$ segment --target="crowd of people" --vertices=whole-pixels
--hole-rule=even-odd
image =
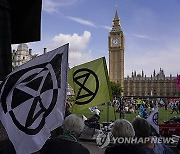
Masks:
[[[36,154],[50,154],[48,153],[55,154],[59,153],[66,154],[75,154],[73,153],[82,154],[90,154],[90,149],[80,143],[79,138],[83,132],[85,127],[86,121],[83,116],[79,116],[68,112],[68,113],[65,118],[63,125],[52,132],[51,138],[47,140],[43,147],[42,147],[40,151],[36,152]],[[113,124],[111,131],[112,135],[116,138],[121,137],[127,137],[148,138],[152,138],[154,134],[153,131],[152,127],[145,118],[139,117],[135,117],[133,121],[129,122],[128,120],[122,119],[117,119]],[[118,153],[127,154],[176,154],[173,150],[166,145],[162,143],[151,143],[150,140],[145,143],[128,143],[130,144],[122,143],[118,143],[110,144],[104,149],[104,153],[107,154],[114,154]],[[67,106],[65,110],[69,111],[69,106]]]
[[[164,108],[166,110],[172,111],[171,112],[172,115],[175,111],[175,113],[180,114],[180,101],[175,99],[142,99],[136,98],[138,99],[129,99],[123,98],[125,99],[120,100],[116,98],[115,98],[111,104],[112,106],[116,106],[119,108],[115,111],[123,113],[124,114],[138,113],[140,114],[141,117],[146,118],[153,112],[156,106],[161,107],[159,108]],[[139,112],[141,112],[140,110],[143,106],[143,113],[139,113]]]
[[[40,153],[44,154],[49,153],[54,154],[58,153],[67,154],[75,154],[73,153],[82,154],[89,154],[90,150],[79,142],[79,138],[84,129],[84,125],[85,126],[83,117],[74,114],[70,114],[70,115],[66,117],[64,123],[62,127],[64,132],[60,135],[54,138],[48,140],[40,151]],[[120,137],[124,137],[151,138],[153,134],[152,126],[148,123],[146,119],[140,117],[136,117],[132,122],[132,123],[124,119],[118,119],[115,121],[111,130],[113,137],[117,138]],[[166,145],[162,143],[153,143],[149,141],[145,142],[147,143],[134,144],[114,143],[113,145],[109,145],[104,151],[105,154],[115,154],[120,153],[125,154],[123,153],[130,154],[175,154],[175,152],[170,148]]]
[[[124,119],[120,119],[116,120],[114,124],[112,129],[112,133],[114,137],[128,137],[147,138],[151,138],[152,136],[152,132],[150,124],[143,118],[139,117],[136,117],[133,121],[132,123]],[[139,144],[121,144],[117,143],[113,146],[108,147],[105,151],[105,154],[109,154],[113,153],[114,154],[118,153],[135,154],[166,154],[164,153],[171,154],[175,154],[175,152],[166,145],[165,144],[155,143],[150,142],[150,140],[145,143]]]

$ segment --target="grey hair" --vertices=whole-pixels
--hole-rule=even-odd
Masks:
[[[63,126],[63,132],[66,134],[73,134],[77,136],[79,136],[82,132],[84,128],[85,125],[84,122],[83,118],[74,114],[73,114],[69,115],[69,116],[65,118]]]
[[[135,132],[133,127],[131,123],[128,121],[124,119],[117,119],[114,123],[114,124],[111,131],[114,137],[133,137],[135,136]]]

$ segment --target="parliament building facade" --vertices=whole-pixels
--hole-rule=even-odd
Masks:
[[[148,77],[144,74],[144,70],[140,73],[136,73],[136,71],[132,72],[131,76],[124,77],[124,49],[125,51],[124,44],[124,36],[120,23],[120,18],[119,20],[117,9],[113,21],[113,23],[111,31],[110,30],[108,38],[109,52],[109,71],[110,81],[120,84],[124,92],[120,95],[127,96],[139,96],[144,97],[148,96],[159,97],[180,97],[180,88],[176,88],[176,76],[165,76],[164,70],[160,68],[159,72],[156,73],[154,69],[154,71],[150,77]]]

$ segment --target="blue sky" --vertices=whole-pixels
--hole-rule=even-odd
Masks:
[[[105,56],[108,65],[108,36],[116,10],[116,4],[118,5],[117,9],[123,31],[125,35],[125,76],[130,75],[132,71],[136,70],[136,72],[141,73],[142,69],[148,77],[152,74],[154,69],[158,72],[160,68],[163,68],[166,75],[169,76],[171,73],[174,77],[178,72],[180,75],[180,67],[178,63],[180,60],[180,0],[43,0],[42,22],[41,31],[41,41],[27,44],[31,48],[33,53],[43,53],[43,48],[46,47],[49,51],[62,45],[69,42],[70,44],[69,61],[70,67]],[[17,47],[15,44],[13,48]]]

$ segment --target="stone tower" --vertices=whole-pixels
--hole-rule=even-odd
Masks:
[[[124,87],[124,36],[120,23],[120,19],[119,19],[117,10],[116,10],[114,19],[113,20],[112,28],[110,32],[109,33],[108,39],[109,53],[109,69],[110,81],[120,84],[123,89]]]

